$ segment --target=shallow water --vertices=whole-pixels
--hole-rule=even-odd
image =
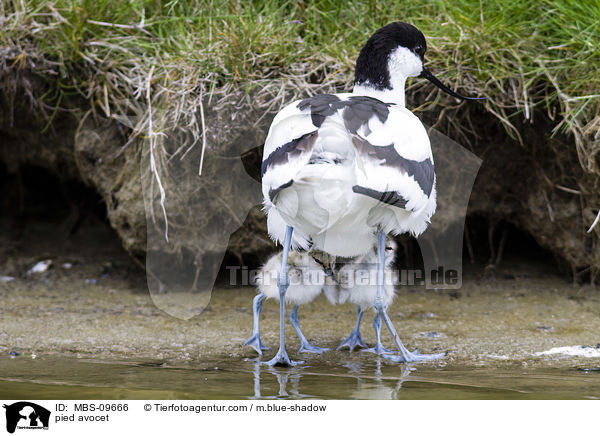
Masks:
[[[429,366],[391,364],[380,358],[375,357],[364,359],[358,355],[355,359],[336,359],[332,362],[321,358],[316,362],[309,361],[301,367],[287,368],[269,368],[252,359],[238,360],[214,360],[201,365],[189,364],[171,366],[159,361],[106,361],[58,357],[38,359],[12,358],[1,358],[0,398],[9,399],[256,399],[446,399],[600,399],[600,371],[576,369],[532,369],[464,368],[455,367],[433,368]]]
[[[306,364],[292,368],[270,368],[258,363],[255,351],[242,344],[251,335],[253,288],[216,288],[205,311],[190,320],[172,318],[155,306],[144,286],[130,282],[130,272],[119,277],[118,270],[92,284],[88,280],[98,264],[84,263],[63,272],[58,267],[37,278],[26,276],[0,286],[0,399],[233,399],[256,398],[392,399],[571,399],[600,398],[600,335],[600,296],[594,288],[575,287],[556,276],[509,270],[511,279],[467,280],[459,292],[401,289],[388,312],[406,346],[424,353],[448,352],[445,359],[421,364],[398,365],[368,353],[331,351],[319,356],[298,354],[299,341],[288,323],[286,334],[291,359],[306,359]],[[305,335],[315,345],[334,349],[354,327],[356,312],[351,305],[331,306],[322,296],[300,309],[300,321]],[[267,300],[261,316],[261,340],[275,348],[279,340],[279,308],[277,302]],[[372,312],[364,316],[361,332],[366,343],[373,346]],[[384,331],[383,344],[391,347],[391,337]],[[276,351],[273,347],[262,359],[270,359]]]

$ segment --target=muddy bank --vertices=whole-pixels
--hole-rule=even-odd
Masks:
[[[14,358],[24,360],[59,355],[74,358],[111,359],[148,359],[172,364],[183,362],[196,366],[215,360],[233,362],[255,357],[255,352],[241,344],[250,336],[252,319],[251,302],[255,292],[252,288],[216,289],[206,310],[197,317],[184,321],[168,316],[154,306],[146,291],[139,287],[126,287],[107,277],[94,284],[80,277],[71,278],[67,276],[51,282],[19,280],[1,284],[0,352],[7,357],[12,351]],[[411,349],[417,348],[422,352],[448,351],[446,359],[429,364],[434,367],[459,366],[571,368],[577,366],[598,366],[600,360],[581,356],[549,355],[541,356],[535,354],[556,347],[579,345],[597,346],[600,327],[600,297],[590,289],[573,287],[559,278],[518,278],[513,280],[467,281],[459,294],[401,290],[389,312],[402,338]],[[323,298],[300,309],[301,322],[308,338],[317,345],[333,348],[349,334],[354,322],[354,308],[348,305],[332,306]],[[278,342],[278,305],[274,302],[265,302],[261,324],[263,341],[274,348]],[[330,351],[321,356],[304,355],[310,365],[335,362],[340,365],[350,362],[368,362],[375,357],[369,354]],[[375,343],[370,313],[363,322],[362,332],[367,343]],[[300,344],[288,325],[289,350],[293,355]],[[390,346],[390,337],[384,340]]]
[[[260,172],[260,148],[275,110],[257,110],[243,89],[234,89],[216,104],[205,103],[207,149],[201,178],[198,173],[201,152],[198,139],[179,126],[153,144],[141,137],[133,137],[130,127],[92,111],[84,101],[69,101],[69,111],[57,112],[50,125],[35,105],[35,97],[45,92],[45,85],[32,73],[21,72],[15,81],[28,79],[32,101],[0,101],[0,135],[3,145],[0,149],[0,182],[12,187],[31,169],[39,168],[49,171],[61,182],[76,181],[90,187],[102,200],[109,221],[127,251],[140,257],[153,249],[152,241],[163,241],[168,227],[170,239],[165,255],[194,266],[208,262],[212,253],[228,249],[233,256],[258,261],[274,248],[266,233],[266,220],[260,209],[260,185],[255,179]],[[596,216],[600,178],[581,169],[572,138],[553,134],[554,124],[543,114],[536,114],[536,124],[518,125],[519,134],[529,146],[525,147],[507,133],[500,122],[475,103],[450,109],[443,118],[436,110],[419,113],[423,121],[459,142],[483,160],[469,203],[468,219],[478,218],[485,221],[487,228],[471,229],[471,240],[492,252],[501,252],[502,226],[508,224],[533,238],[537,244],[552,253],[563,266],[563,273],[581,281],[595,281],[600,263],[600,246],[597,240],[598,229],[586,232]],[[1,202],[5,210],[18,208],[22,201],[22,186]],[[455,126],[458,120],[480,126],[477,132],[465,132]],[[409,95],[410,107],[419,106],[427,94]],[[220,222],[221,237],[214,238],[213,222]],[[162,207],[159,179],[165,191],[164,211]],[[156,174],[151,169],[152,148],[157,167]],[[439,211],[444,208],[441,197]],[[168,215],[168,225],[162,217]]]
[[[297,354],[299,343],[291,327],[287,325],[288,350],[293,358],[306,360],[306,364],[290,369],[272,369],[261,366],[255,352],[242,344],[251,335],[253,288],[217,286],[205,311],[186,321],[169,316],[152,304],[142,268],[124,252],[108,226],[87,216],[77,232],[66,236],[56,227],[30,224],[24,227],[18,241],[2,234],[0,297],[0,396],[4,398],[206,398],[553,398],[595,398],[599,365],[600,297],[592,287],[574,285],[554,273],[551,264],[511,256],[491,271],[480,265],[468,266],[462,290],[441,292],[401,288],[389,313],[405,345],[423,352],[448,352],[446,359],[415,365],[397,365],[365,352],[329,351],[320,356]],[[298,311],[304,332],[313,344],[334,349],[354,326],[355,309],[351,305],[332,306],[322,297]],[[262,341],[274,348],[264,354],[263,361],[272,356],[278,343],[278,304],[269,300],[264,304],[261,322]],[[361,331],[367,344],[374,344],[371,312],[364,317]],[[563,346],[576,354],[536,354]],[[51,261],[45,272],[30,273],[36,264]],[[391,338],[384,332],[384,344],[391,347]],[[0,219],[4,230],[9,225]]]
[[[255,358],[255,351],[241,344],[250,336],[252,321],[251,301],[256,292],[253,288],[227,286],[229,274],[222,275],[204,312],[186,321],[169,316],[154,305],[150,297],[143,265],[124,251],[119,240],[101,217],[88,211],[74,222],[64,219],[65,210],[55,216],[33,217],[27,220],[0,218],[0,355],[22,361],[56,356],[67,358],[146,360],[168,365],[179,364],[201,367],[207,362],[237,362]],[[580,366],[599,366],[596,359],[558,354],[535,355],[556,347],[582,345],[594,347],[600,342],[600,298],[597,290],[587,285],[576,285],[557,274],[552,259],[525,246],[505,250],[504,260],[494,267],[465,262],[464,284],[461,290],[439,291],[402,287],[389,313],[402,339],[411,349],[417,348],[422,352],[449,352],[444,360],[427,364],[433,367],[548,368],[572,368]],[[321,296],[317,301],[300,309],[300,320],[307,337],[317,345],[335,348],[354,326],[355,311],[351,305],[332,306]],[[369,364],[375,356],[331,350],[322,356],[306,356],[309,365]],[[272,347],[278,343],[278,304],[268,300],[264,306],[261,324],[263,341]],[[372,313],[363,319],[362,332],[367,343],[373,344]],[[289,351],[295,356],[299,341],[288,325]],[[235,265],[236,259],[225,257],[224,265]],[[35,267],[41,263],[49,266],[38,273]],[[385,343],[391,345],[390,338],[385,335]]]

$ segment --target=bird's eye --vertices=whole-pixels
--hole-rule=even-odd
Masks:
[[[425,50],[423,46],[419,45],[414,48],[414,52],[420,56],[424,56]]]

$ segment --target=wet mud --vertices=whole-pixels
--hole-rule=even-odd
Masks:
[[[430,363],[396,364],[366,352],[328,351],[321,355],[298,354],[299,341],[287,323],[288,349],[292,358],[303,358],[306,364],[293,368],[269,368],[259,363],[273,356],[278,344],[278,302],[265,301],[261,318],[262,341],[272,348],[260,359],[254,350],[242,344],[251,335],[253,287],[215,289],[205,312],[187,321],[168,316],[154,305],[146,289],[123,278],[106,276],[92,282],[74,268],[48,281],[41,278],[18,279],[0,284],[0,397],[9,398],[316,398],[600,398],[600,297],[595,289],[573,285],[558,277],[531,277],[489,280],[468,279],[459,292],[401,289],[388,312],[406,346],[427,353],[446,351],[447,357]],[[353,328],[356,310],[350,305],[332,306],[323,296],[298,311],[305,336],[316,345],[334,350]],[[373,313],[364,316],[361,330],[366,343],[374,345]],[[549,351],[559,347],[569,347],[570,353]],[[384,344],[391,348],[391,338],[384,332]]]

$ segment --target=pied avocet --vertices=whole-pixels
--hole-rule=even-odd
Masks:
[[[427,133],[419,119],[405,108],[405,83],[408,77],[424,77],[452,96],[463,98],[445,86],[423,65],[426,48],[425,38],[418,29],[408,23],[394,22],[376,31],[361,50],[356,63],[354,88],[351,93],[318,95],[288,104],[274,118],[265,143],[261,170],[264,204],[270,237],[283,244],[282,262],[278,282],[280,301],[280,347],[275,357],[266,364],[294,365],[285,349],[285,295],[290,283],[286,272],[289,250],[319,250],[333,256],[353,257],[366,253],[377,243],[377,289],[373,306],[394,338],[400,354],[384,356],[397,361],[408,362],[441,358],[444,354],[422,354],[408,351],[400,340],[387,314],[384,293],[385,240],[387,234],[409,233],[416,236],[425,230],[436,207],[436,183],[433,158]]]

